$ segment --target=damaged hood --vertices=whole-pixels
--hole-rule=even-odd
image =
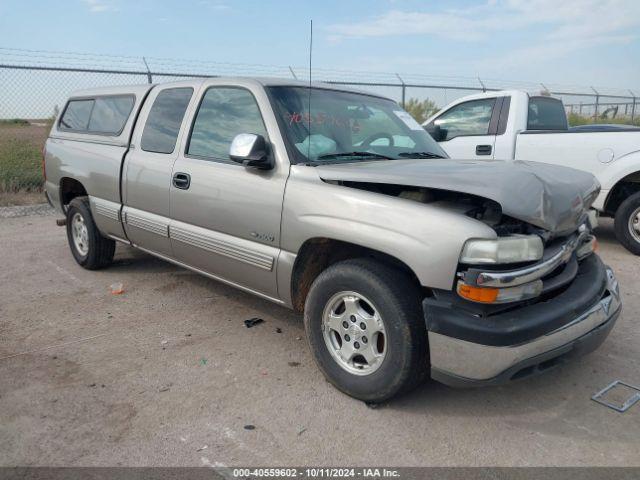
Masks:
[[[566,167],[540,163],[519,161],[511,162],[492,160],[411,159],[401,160],[323,165],[315,167],[323,180],[387,184],[429,188],[469,194],[492,200],[500,204],[503,214],[555,233],[572,231],[576,229],[584,215],[599,193],[600,185],[594,176],[589,173]]]

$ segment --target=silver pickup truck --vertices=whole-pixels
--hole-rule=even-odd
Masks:
[[[95,89],[73,93],[57,118],[45,147],[46,196],[64,216],[70,248],[77,263],[90,270],[105,267],[114,259],[115,240],[303,313],[308,342],[319,368],[338,389],[367,402],[382,402],[419,384],[427,375],[448,385],[492,385],[526,377],[595,349],[609,333],[622,309],[616,278],[595,253],[594,218],[588,211],[600,188],[593,175],[568,168],[536,163],[449,159],[429,134],[393,101],[370,93],[282,80],[217,78],[165,84]]]

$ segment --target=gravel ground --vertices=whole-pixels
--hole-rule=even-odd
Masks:
[[[68,250],[64,229],[55,226],[53,217],[41,206],[24,217],[0,212],[0,466],[44,466],[359,465],[430,466],[627,465],[640,466],[640,403],[622,415],[593,402],[590,395],[617,379],[640,385],[640,335],[638,328],[639,261],[614,241],[611,222],[605,221],[599,233],[602,258],[616,270],[623,294],[626,309],[608,340],[595,353],[544,375],[503,387],[459,391],[431,382],[410,394],[373,410],[333,389],[317,370],[306,346],[301,319],[287,310],[123,246],[118,247],[115,264],[105,271],[91,272],[76,266]],[[123,282],[125,294],[110,295],[109,284]],[[247,330],[242,321],[257,316],[265,322]]]
[[[14,218],[28,216],[49,216],[54,215],[55,211],[47,204],[37,204],[33,205],[26,205],[16,206],[0,207],[0,219],[9,218]],[[40,193],[39,197],[43,196]]]

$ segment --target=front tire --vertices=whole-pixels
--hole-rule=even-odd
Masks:
[[[428,370],[428,347],[427,334],[422,312],[420,288],[403,272],[370,259],[353,259],[334,264],[319,275],[312,285],[305,304],[304,319],[306,334],[317,365],[332,384],[348,395],[367,402],[378,403],[416,387],[424,378]]]
[[[115,241],[102,236],[96,226],[91,213],[88,197],[76,197],[69,204],[67,211],[66,227],[68,240],[71,251],[77,263],[84,268],[91,270],[103,268],[107,266],[112,262],[115,251]]]
[[[625,248],[636,255],[640,255],[640,191],[627,198],[618,208],[615,215],[614,225],[616,237]]]

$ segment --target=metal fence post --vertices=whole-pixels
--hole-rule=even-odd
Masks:
[[[633,98],[633,101],[631,113],[631,122],[633,122],[635,118],[636,104],[636,98],[635,93],[629,90]]]
[[[480,84],[482,88],[483,93],[486,92],[486,88],[484,84],[478,75],[477,79]]]
[[[143,57],[143,61],[147,71],[147,79],[149,84],[151,84],[153,83],[152,74],[150,70],[145,57]]]
[[[289,68],[290,72],[295,80],[298,80],[298,78],[295,73],[291,66],[287,67]]]
[[[598,117],[599,103],[600,95],[598,91],[595,88],[591,87],[590,87],[596,94],[595,104],[594,117],[594,121],[597,121]]]
[[[396,77],[400,80],[401,84],[401,105],[403,109],[405,108],[406,98],[406,85],[403,79],[396,72]]]

